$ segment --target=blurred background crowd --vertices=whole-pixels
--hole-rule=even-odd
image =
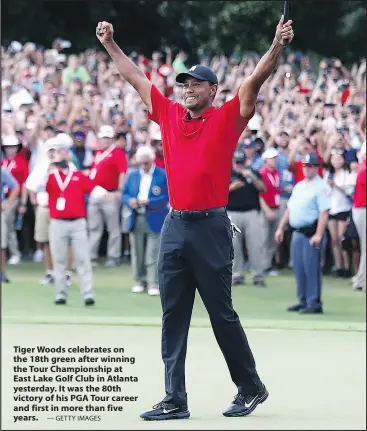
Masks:
[[[75,167],[88,175],[104,138],[124,151],[128,168],[127,175],[135,168],[142,168],[147,159],[164,170],[160,127],[149,120],[147,109],[132,86],[123,80],[106,53],[90,49],[78,54],[67,54],[72,42],[57,38],[49,49],[31,42],[23,44],[14,40],[7,48],[2,47],[2,163],[20,184],[20,194],[15,204],[5,208],[8,240],[8,264],[18,265],[22,260],[42,261],[44,257],[43,245],[35,240],[35,227],[39,202],[37,195],[25,186],[27,178],[39,164],[45,163],[44,155],[50,138],[59,137],[70,150],[70,158]],[[360,150],[366,139],[366,60],[362,59],[346,67],[339,58],[323,58],[315,65],[306,54],[298,51],[285,54],[277,68],[262,88],[256,104],[256,112],[239,140],[233,166],[234,172],[245,168],[261,174],[264,165],[273,159],[280,176],[280,202],[273,208],[266,204],[267,196],[260,193],[240,210],[256,209],[276,227],[295,184],[303,179],[301,160],[303,155],[312,151],[318,155],[321,164],[319,173],[332,187],[332,206],[328,229],[328,240],[324,247],[324,270],[338,277],[351,278],[358,270],[360,255],[359,239],[350,217],[358,165],[365,162],[365,157]],[[134,51],[129,56],[137,64],[164,95],[180,103],[182,87],[175,83],[175,76],[189,67],[186,53],[167,47],[147,57]],[[213,105],[217,108],[232,98],[245,78],[250,75],[260,58],[260,54],[254,52],[241,56],[216,56],[202,59],[201,63],[211,67],[218,76],[219,86]],[[277,248],[273,238],[268,239],[269,243],[263,242],[262,254],[272,249],[271,255],[260,259],[265,262],[262,271],[267,275],[277,275],[276,268],[293,265],[288,251],[289,240]],[[113,266],[130,261],[129,232],[124,223],[126,208],[121,195],[119,206],[119,221],[112,234],[121,236],[121,248],[108,265]],[[98,258],[106,255],[108,231],[105,219],[106,227],[98,249]],[[251,238],[244,238],[243,251],[243,264],[248,260],[247,246]],[[142,147],[151,149],[137,159],[136,152]],[[277,152],[264,152],[273,147]],[[10,191],[5,190],[5,203]]]

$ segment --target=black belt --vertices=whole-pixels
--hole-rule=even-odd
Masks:
[[[221,213],[226,215],[226,208],[224,207],[217,207],[219,208],[214,208],[203,210],[192,210],[194,211],[186,210],[179,210],[171,209],[170,214],[171,212],[171,217],[179,217],[183,219],[201,219],[214,216]]]
[[[68,221],[73,221],[77,220],[84,219],[84,217],[79,217],[75,218],[56,218],[53,220]]]

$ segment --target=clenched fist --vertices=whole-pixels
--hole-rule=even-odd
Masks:
[[[285,24],[284,21],[284,16],[282,15],[277,27],[275,36],[278,41],[279,42],[284,45],[287,43],[289,44],[292,40],[294,36],[294,35],[292,27],[293,20],[288,20]]]
[[[113,28],[112,24],[105,21],[101,22],[99,22],[96,29],[96,33],[97,37],[102,44],[105,45],[113,41]]]

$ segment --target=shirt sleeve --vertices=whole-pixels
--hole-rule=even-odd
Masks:
[[[14,177],[6,168],[2,168],[2,173],[1,171],[2,177],[2,181],[7,188],[11,189],[15,188],[18,184],[17,180]]]
[[[234,127],[237,134],[240,136],[247,125],[249,121],[255,113],[255,106],[253,109],[249,117],[246,118],[241,116],[240,111],[240,106],[239,93],[237,92],[235,96],[230,100],[223,104],[221,108],[225,114],[227,122],[229,127]]]
[[[123,149],[118,149],[116,156],[117,156],[115,160],[116,160],[117,170],[118,174],[125,173],[127,172],[128,164],[126,155]]]
[[[90,194],[92,191],[96,186],[92,180],[82,173],[80,173],[80,181],[81,179],[83,189],[85,194]]]
[[[320,212],[329,210],[331,207],[331,191],[332,193],[331,187],[326,184],[320,188],[320,189],[317,195],[317,205]]]
[[[156,87],[155,85],[152,85],[151,90],[151,95],[152,113],[148,112],[148,118],[158,124],[165,118],[167,117],[168,109],[170,105],[174,103],[174,102],[162,95]]]

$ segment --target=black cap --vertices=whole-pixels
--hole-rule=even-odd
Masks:
[[[233,158],[236,163],[244,163],[246,158],[245,154],[241,151],[235,151]]]
[[[305,155],[302,161],[303,164],[307,164],[317,166],[321,165],[320,164],[319,158],[315,152],[310,152]]]
[[[192,77],[202,81],[208,81],[212,83],[213,84],[218,84],[218,80],[213,70],[208,67],[200,65],[196,65],[192,67],[191,67],[187,72],[179,73],[176,78],[176,82],[182,84],[184,83],[186,78],[188,77]]]

